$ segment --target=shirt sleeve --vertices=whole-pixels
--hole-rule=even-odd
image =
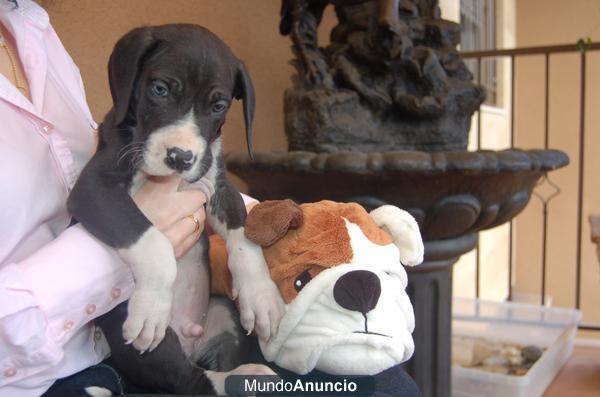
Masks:
[[[251,203],[256,202],[257,202],[257,200],[253,198],[242,193],[240,193],[244,201],[244,203],[246,206]]]
[[[130,268],[122,262],[116,251],[106,246],[86,232],[80,224],[69,228],[51,242],[21,262],[9,264],[0,270],[0,368],[19,368],[18,372],[7,376],[0,376],[0,387],[42,371],[60,361],[63,356],[63,346],[68,343],[75,331],[91,320],[109,311],[130,296],[134,285]]]

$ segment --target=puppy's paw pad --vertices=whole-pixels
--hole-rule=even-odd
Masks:
[[[123,337],[126,342],[126,344],[130,344],[135,341],[138,337],[143,328],[144,321],[138,318],[132,318],[130,315],[126,320],[123,326]]]
[[[147,351],[151,351],[155,349],[160,343],[164,339],[168,322],[164,322],[159,324],[155,324],[152,320],[146,320],[143,328],[138,337],[133,340],[133,347],[137,350],[142,354]]]
[[[163,303],[149,306],[140,302],[132,297],[129,303],[129,315],[123,326],[123,336],[126,341],[132,342],[135,349],[143,353],[148,350],[153,350],[164,338],[169,321],[170,313],[170,304]]]
[[[133,342],[133,347],[137,350],[142,354],[147,350],[148,350],[150,346],[154,340],[154,327],[150,326],[147,324],[137,338]]]
[[[264,283],[253,288],[241,288],[239,297],[241,320],[242,326],[249,332],[254,331],[261,340],[268,341],[272,335],[271,331],[276,330],[285,310],[283,301],[277,287],[272,283]]]
[[[240,321],[243,328],[250,334],[254,330],[255,326],[255,312],[250,308],[245,305],[240,304]]]

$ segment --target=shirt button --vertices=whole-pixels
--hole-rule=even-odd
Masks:
[[[4,376],[7,377],[12,377],[17,374],[15,373],[17,372],[15,368],[13,367],[9,367],[11,368],[7,368],[4,372]]]
[[[121,289],[117,288],[113,288],[111,292],[111,295],[113,299],[116,299],[120,297],[121,293]]]
[[[71,330],[74,324],[74,322],[70,320],[66,320],[64,324],[64,330],[67,331]]]
[[[89,315],[93,314],[96,310],[96,305],[92,304],[88,304],[85,309],[86,313]]]
[[[51,129],[52,129],[50,125],[44,125],[43,124],[42,129],[45,133],[50,133]]]
[[[94,338],[97,342],[98,341],[102,338],[102,334],[99,328],[96,327],[94,334]]]

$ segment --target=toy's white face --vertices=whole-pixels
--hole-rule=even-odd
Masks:
[[[285,368],[301,374],[317,369],[331,374],[356,375],[366,375],[375,374],[407,360],[415,350],[411,333],[414,328],[414,316],[410,302],[406,293],[407,275],[400,262],[398,249],[394,244],[376,245],[368,239],[357,225],[346,222],[354,255],[350,263],[339,265],[323,271],[310,281],[288,306],[277,336],[262,346],[266,358]]]

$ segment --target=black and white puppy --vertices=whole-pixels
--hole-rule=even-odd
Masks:
[[[227,314],[219,303],[211,306],[209,298],[208,242],[205,237],[177,264],[171,243],[140,211],[131,197],[148,176],[179,174],[186,183],[186,188],[200,188],[207,196],[207,221],[226,241],[235,294],[239,300],[241,324],[248,332],[254,329],[260,338],[268,339],[275,331],[284,308],[279,292],[271,280],[260,248],[244,238],[245,206],[240,195],[227,179],[223,162],[220,133],[233,98],[242,99],[248,148],[251,152],[251,126],[255,104],[253,87],[245,66],[217,36],[199,26],[179,24],[138,28],[125,35],[115,46],[109,62],[109,80],[114,105],[100,126],[97,152],[83,170],[68,199],[68,208],[74,218],[102,242],[117,249],[122,258],[131,266],[136,287],[126,307],[122,306],[99,321],[116,360],[129,361],[123,366],[139,383],[172,392],[222,393],[224,378],[229,372],[206,372],[196,366],[209,351],[219,350],[217,340],[223,340],[219,327],[229,327],[234,320],[222,321]],[[266,367],[249,365],[238,367],[235,373],[270,373]],[[185,331],[196,323],[208,330],[202,338]],[[229,371],[226,365],[211,368],[218,371]],[[164,375],[158,381],[156,371]]]

